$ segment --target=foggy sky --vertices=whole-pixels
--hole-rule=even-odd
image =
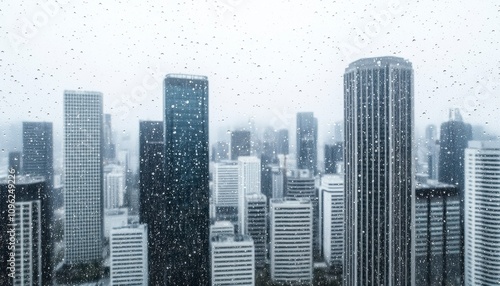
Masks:
[[[224,131],[243,126],[252,116],[258,124],[291,129],[295,127],[295,114],[299,111],[313,111],[319,122],[320,145],[334,123],[343,119],[343,72],[349,63],[363,57],[396,55],[411,60],[415,73],[415,118],[419,130],[429,123],[439,124],[447,119],[448,108],[459,107],[466,122],[491,126],[498,132],[498,109],[500,105],[500,31],[499,2],[495,0],[483,1],[406,1],[402,0],[302,1],[235,0],[192,1],[101,1],[62,1],[57,6],[36,4],[38,1],[1,1],[0,6],[0,57],[3,143],[9,140],[9,125],[22,121],[54,121],[55,141],[62,139],[63,91],[78,89],[104,92],[104,111],[113,115],[113,127],[120,137],[130,137],[131,147],[138,139],[138,120],[163,120],[162,78],[168,73],[205,74],[209,79],[210,125],[211,141],[225,139]]]

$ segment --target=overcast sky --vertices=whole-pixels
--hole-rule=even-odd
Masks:
[[[313,111],[318,118],[322,137],[330,129],[333,122],[342,120],[343,104],[342,76],[347,65],[358,58],[391,55],[403,57],[412,61],[415,73],[415,114],[419,129],[430,123],[439,124],[447,119],[448,109],[454,107],[461,108],[466,121],[476,124],[488,124],[498,131],[500,99],[500,4],[499,0],[469,1],[394,0],[296,1],[244,0],[178,1],[61,1],[0,1],[0,57],[3,140],[8,140],[10,130],[4,126],[21,121],[53,121],[57,137],[62,135],[63,90],[76,89],[100,91],[104,94],[104,112],[113,114],[114,129],[136,140],[139,120],[162,120],[162,77],[168,73],[199,74],[209,76],[210,98],[211,140],[220,139],[225,133],[219,131],[238,127],[253,116],[257,123],[272,125],[277,128],[294,127],[296,111]]]

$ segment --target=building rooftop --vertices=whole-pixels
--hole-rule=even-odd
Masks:
[[[294,205],[299,204],[308,204],[311,202],[309,198],[298,198],[290,197],[287,197],[283,198],[275,198],[271,199],[271,203],[275,204],[279,203],[284,204]]]
[[[346,68],[346,73],[359,68],[378,68],[384,66],[393,65],[400,66],[408,68],[412,68],[412,64],[407,60],[403,58],[391,56],[387,56],[385,57],[381,57],[363,58],[353,62]]]
[[[19,175],[18,175],[16,175],[15,178],[15,185],[24,185],[40,183],[45,182],[45,178],[42,176]],[[7,175],[0,177],[0,184],[8,184],[9,179]]]
[[[166,77],[167,78],[187,79],[198,80],[208,80],[208,77],[206,76],[197,75],[181,74],[177,74],[173,73],[171,74],[167,74]]]
[[[473,149],[488,149],[499,150],[500,148],[500,141],[469,141],[468,144],[468,148]]]
[[[215,235],[217,236],[213,236],[211,239],[212,242],[222,243],[241,242],[249,242],[253,241],[251,237],[247,235]]]

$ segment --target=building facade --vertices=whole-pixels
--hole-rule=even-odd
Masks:
[[[328,266],[335,269],[340,270],[342,269],[344,253],[344,180],[343,176],[335,175],[326,175],[321,178],[321,188],[320,186],[322,209],[322,241],[323,257]]]
[[[209,231],[210,224],[209,209],[209,141],[208,81],[207,77],[190,75],[170,74],[165,77],[164,85],[165,99],[164,104],[165,110],[164,131],[165,154],[165,182],[167,237],[167,264],[165,269],[168,285],[209,285],[211,281],[210,276]]]
[[[296,124],[297,132],[296,138],[297,158],[297,169],[307,169],[316,174],[317,170],[317,150],[318,128],[318,123],[312,112],[302,112],[297,114],[297,126]]]
[[[465,168],[466,172],[465,187],[465,262],[464,266],[465,276],[465,285],[469,286],[476,285],[498,285],[500,281],[500,228],[499,224],[500,210],[500,142],[470,141],[465,152]]]
[[[344,266],[344,285],[411,285],[414,274],[414,263],[412,259],[412,208],[414,204],[414,180],[413,129],[414,125],[413,104],[413,71],[411,63],[401,58],[393,57],[381,57],[361,59],[350,64],[344,73],[344,86],[345,158],[345,184],[346,232]]]
[[[23,122],[23,174],[31,176],[42,176],[45,178],[47,185],[47,189],[51,191],[53,187],[53,178],[54,174],[53,165],[53,130],[51,122]]]
[[[129,225],[121,227],[113,228],[110,233],[110,286],[148,286],[148,239],[147,225],[141,224]]]
[[[212,285],[215,286],[255,286],[255,270],[254,249],[254,245],[251,237],[244,235],[229,236],[223,235],[219,235],[211,238],[211,257]]]
[[[102,260],[103,230],[102,157],[101,150],[102,144],[101,140],[102,136],[101,128],[103,115],[102,94],[98,92],[72,91],[64,91],[64,168],[65,182],[64,189],[65,219],[64,231],[65,251],[65,264],[73,264],[90,263]]]
[[[270,263],[271,277],[274,282],[285,283],[312,284],[313,276],[313,212],[312,205],[309,199],[302,199],[286,198],[284,199],[272,199],[270,209],[271,215],[270,219],[271,225],[271,240],[270,253],[271,259]]]

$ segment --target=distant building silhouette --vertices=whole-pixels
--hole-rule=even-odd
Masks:
[[[472,129],[470,124],[464,123],[458,109],[451,109],[449,115],[449,121],[441,124],[440,139],[439,166],[439,181],[445,183],[456,185],[459,189],[463,201],[464,177],[464,151],[467,147],[468,141],[472,139]]]
[[[165,134],[165,177],[167,236],[167,264],[165,270],[168,285],[209,285],[211,281],[209,243],[209,138],[208,81],[207,77],[190,75],[168,74],[164,82],[165,100],[164,104],[165,108]]]
[[[251,154],[251,135],[250,131],[233,131],[231,134],[231,160],[238,160],[238,157],[243,156],[250,156]]]
[[[330,145],[326,144],[325,147],[324,154],[325,174],[334,174],[338,173],[337,167],[339,163],[340,164],[343,163],[343,154],[344,150],[343,146],[343,142],[339,142],[332,145]]]
[[[18,175],[22,174],[22,152],[16,151],[11,151],[13,152],[9,152],[8,161],[9,159],[9,165],[8,167],[9,171],[12,167],[15,171],[15,174]]]
[[[276,140],[277,146],[277,154],[281,154],[288,155],[289,153],[289,133],[287,129],[281,129],[277,131],[277,136]]]
[[[52,192],[53,184],[53,178],[54,174],[53,165],[53,130],[51,122],[23,122],[23,174],[31,176],[43,176],[47,184],[47,189]]]
[[[312,112],[302,112],[297,114],[297,134],[296,138],[297,142],[296,149],[297,147],[297,169],[307,169],[313,172],[315,175],[317,171],[317,149],[318,127],[318,123]]]

